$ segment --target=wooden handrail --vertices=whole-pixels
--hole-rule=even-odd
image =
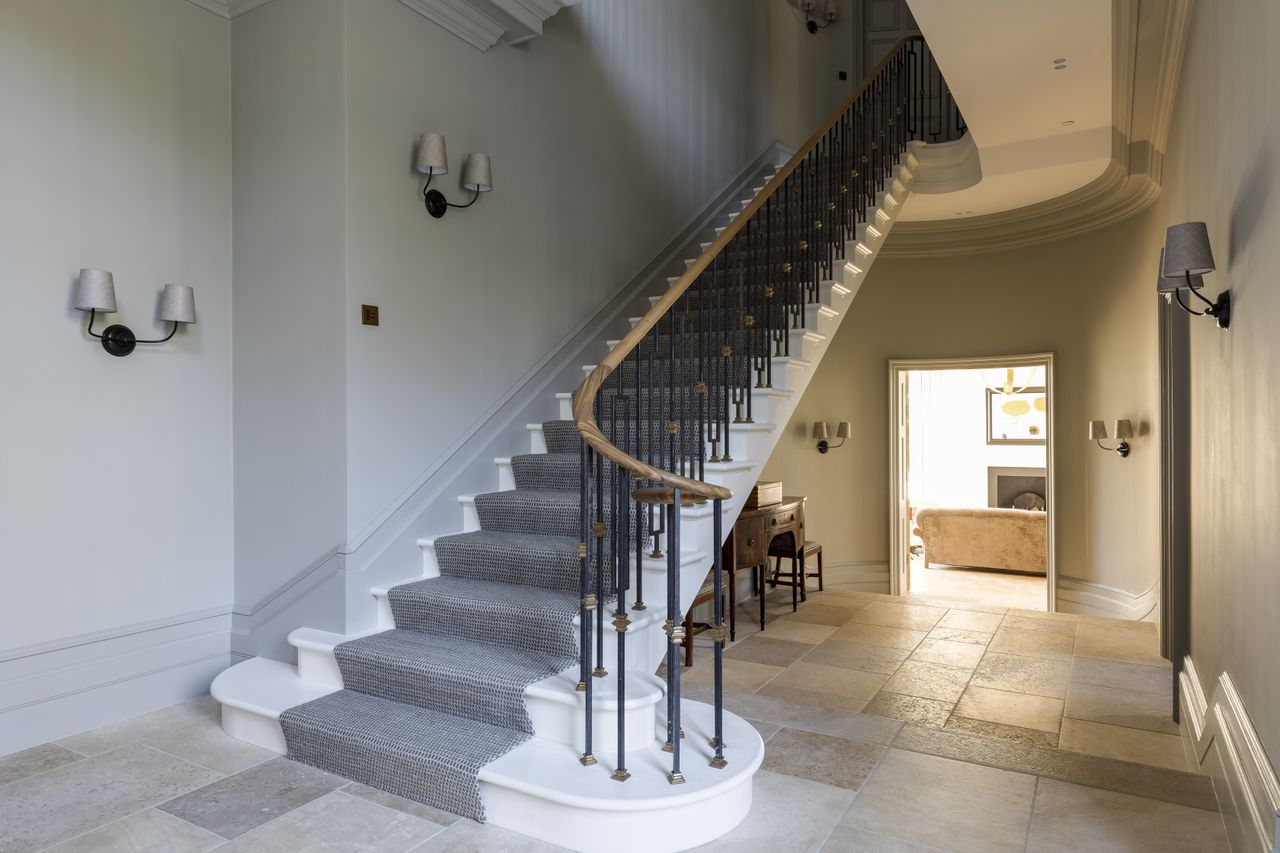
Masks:
[[[923,42],[922,36],[912,35],[901,39],[863,81],[842,103],[825,123],[801,146],[760,192],[732,221],[699,257],[610,351],[583,381],[573,394],[572,411],[575,424],[585,442],[604,458],[633,475],[634,479],[658,482],[668,487],[680,489],[683,494],[712,499],[727,499],[733,496],[732,489],[690,478],[649,465],[618,448],[605,437],[594,416],[595,399],[606,380],[656,325],[749,221],[777,191],[822,139],[865,92],[884,68],[909,42]]]

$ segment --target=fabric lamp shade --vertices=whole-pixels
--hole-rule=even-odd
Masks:
[[[828,22],[834,21],[838,16],[838,5],[835,0],[826,0],[823,11],[823,18]]]
[[[1124,419],[1117,419],[1114,424],[1114,438],[1123,440],[1132,438],[1134,434],[1131,421]]]
[[[74,306],[77,310],[86,311],[92,310],[104,313],[114,313],[117,309],[112,272],[89,268],[82,268],[79,273],[78,283],[76,289]]]
[[[839,422],[837,429],[837,438],[842,439],[847,439],[850,437],[851,427],[849,422]]]
[[[1092,420],[1089,424],[1089,440],[1100,440],[1109,438],[1104,421],[1098,420]]]
[[[468,155],[464,163],[462,182],[464,189],[472,191],[487,192],[492,190],[491,164],[489,155],[481,153],[473,153]]]
[[[188,324],[194,324],[196,320],[195,313],[193,288],[189,286],[176,284],[165,284],[162,294],[159,315],[161,321]]]
[[[826,422],[814,422],[813,427],[813,438],[819,440],[828,440],[828,428]]]
[[[1185,279],[1187,275],[1200,276],[1214,271],[1215,266],[1205,222],[1187,222],[1167,228],[1162,268],[1164,277]]]
[[[420,134],[418,141],[417,154],[415,167],[418,172],[429,175],[444,174],[448,172],[446,145],[443,135],[431,132]]]
[[[1176,275],[1172,277],[1165,277],[1165,251],[1162,247],[1157,279],[1157,293],[1173,293],[1179,290],[1189,288],[1197,291],[1205,285],[1202,275]]]

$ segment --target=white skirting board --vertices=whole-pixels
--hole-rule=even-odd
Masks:
[[[1158,583],[1154,583],[1143,592],[1137,594],[1096,582],[1068,576],[1059,575],[1057,579],[1056,601],[1058,611],[1085,615],[1109,617],[1137,621],[1156,621],[1159,617],[1159,596]]]
[[[1187,656],[1180,677],[1181,726],[1194,765],[1213,779],[1232,850],[1236,853],[1280,853],[1280,782],[1250,720],[1240,696],[1227,672],[1223,672],[1215,682],[1211,697],[1205,698],[1192,658]]]

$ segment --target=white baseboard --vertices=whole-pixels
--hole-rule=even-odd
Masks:
[[[1153,583],[1146,591],[1137,594],[1096,582],[1068,576],[1058,575],[1056,583],[1056,597],[1057,609],[1062,612],[1139,621],[1155,621],[1159,614],[1159,592],[1157,584]]]
[[[0,756],[183,701],[207,691],[211,679],[230,664],[230,608],[224,607],[68,638],[56,642],[0,651]]]
[[[851,561],[835,563],[824,563],[825,582],[828,589],[854,589],[862,592],[889,593],[889,564],[884,561]]]
[[[1240,696],[1227,672],[1223,672],[1216,681],[1211,696],[1206,699],[1192,658],[1187,656],[1180,677],[1181,725],[1196,767],[1212,778],[1222,811],[1229,840],[1234,853],[1280,853],[1277,839],[1280,835],[1280,783],[1255,731]]]

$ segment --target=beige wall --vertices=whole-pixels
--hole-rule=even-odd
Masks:
[[[876,262],[767,466],[764,477],[783,480],[787,493],[808,495],[809,536],[823,543],[827,566],[857,565],[856,576],[887,582],[889,468],[888,361],[892,358],[948,358],[1052,352],[1056,355],[1055,377],[1057,573],[1137,595],[1151,589],[1158,575],[1158,444],[1153,432],[1157,411],[1156,302],[1151,281],[1158,237],[1154,211],[1122,224],[1083,236],[1036,247],[946,259],[882,258]],[[1140,433],[1127,460],[1099,450],[1084,439],[1088,419],[1130,418]],[[807,434],[813,420],[850,420],[854,437],[840,448],[820,456]]]
[[[1191,651],[1208,696],[1221,672],[1229,672],[1271,757],[1280,756],[1280,685],[1276,677],[1280,635],[1275,614],[1280,595],[1280,524],[1280,490],[1276,478],[1280,467],[1280,331],[1280,207],[1275,179],[1280,166],[1280,59],[1274,47],[1280,39],[1280,7],[1271,0],[1243,0],[1231,3],[1196,3],[1165,166],[1162,226],[1188,220],[1206,220],[1218,270],[1205,278],[1210,297],[1225,287],[1232,291],[1234,313],[1230,330],[1221,332],[1208,320],[1194,320],[1191,325],[1191,434],[1192,470]]]

